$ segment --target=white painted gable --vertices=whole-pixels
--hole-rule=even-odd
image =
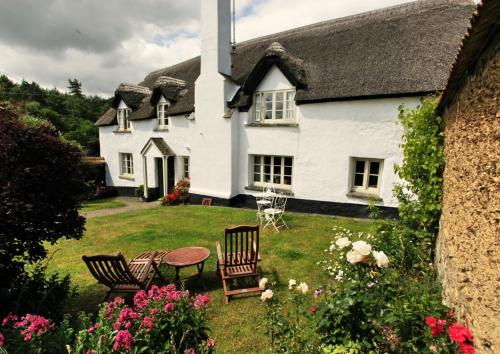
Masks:
[[[255,91],[269,91],[280,90],[293,89],[294,87],[288,80],[285,76],[277,66],[273,65],[259,85]]]
[[[129,108],[123,100],[120,100],[120,102],[118,106],[118,109],[122,109]]]
[[[166,100],[164,96],[162,95],[158,101],[157,105],[158,104],[160,104],[165,103],[169,105],[170,105],[170,101]]]

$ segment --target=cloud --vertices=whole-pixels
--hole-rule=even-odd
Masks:
[[[65,91],[68,78],[75,77],[82,81],[84,92],[106,96],[111,95],[120,82],[136,83],[142,80],[149,72],[198,55],[200,51],[199,34],[199,0],[15,0],[0,0],[0,71],[15,79],[20,78],[37,82],[46,87],[56,87]],[[367,0],[363,1],[341,0],[236,0],[236,40],[241,41],[321,21],[402,3],[410,0]]]

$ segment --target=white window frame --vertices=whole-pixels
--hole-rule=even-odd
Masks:
[[[131,110],[130,108],[119,108],[118,110],[117,108],[117,113],[118,131],[130,131],[131,126],[129,117]]]
[[[133,164],[133,154],[131,153],[119,153],[120,169],[120,176],[129,177],[133,177],[134,173]]]
[[[157,112],[158,128],[161,129],[167,129],[169,125],[169,118],[167,114],[166,113],[167,108],[169,107],[168,103],[164,102],[157,104]]]
[[[265,123],[270,123],[274,124],[279,123],[288,123],[296,121],[297,109],[295,102],[296,89],[291,89],[289,90],[261,91],[254,93],[254,112],[253,117],[256,122]],[[282,110],[277,110],[277,98],[282,94]],[[271,96],[271,110],[267,109],[264,98]],[[277,112],[282,111],[282,118],[277,117]],[[266,119],[267,111],[271,113],[270,117]]]
[[[286,156],[264,155],[250,155],[251,179],[252,185],[257,187],[261,187],[272,186],[281,189],[291,190],[293,183],[293,175],[294,165],[293,160],[294,160],[293,156]],[[281,158],[282,163],[281,163],[279,175],[279,183],[274,183],[275,177],[275,158]],[[265,158],[270,158],[270,182],[264,182],[265,170]],[[285,166],[291,168],[290,175],[285,175]],[[285,176],[289,176],[291,184],[285,184],[284,182]],[[285,165],[285,159],[287,158],[291,159],[291,165]],[[260,160],[258,165],[259,171],[256,171],[256,165],[255,160],[256,158]],[[259,180],[254,179],[256,174],[260,175],[259,176]]]
[[[362,158],[354,157],[353,156],[351,164],[351,191],[366,194],[376,195],[378,196],[380,192],[384,162],[384,160],[382,159]],[[363,186],[355,186],[355,180],[356,174],[362,174],[356,172],[356,161],[364,161],[363,182]],[[377,175],[377,187],[370,187],[368,184],[370,175]],[[378,163],[379,167],[378,174],[370,174],[370,167],[371,163]]]
[[[182,174],[183,178],[189,179],[190,177],[190,158],[189,156],[186,156],[182,157]]]

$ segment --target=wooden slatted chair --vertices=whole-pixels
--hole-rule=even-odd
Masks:
[[[257,271],[257,263],[260,259],[259,254],[259,226],[237,226],[237,227],[225,229],[224,247],[222,252],[220,243],[217,240],[216,245],[218,258],[217,263],[217,274],[222,278],[225,302],[227,305],[230,296],[252,292],[261,292],[262,290],[257,286],[245,288],[230,290],[228,284],[231,280],[236,279],[248,278],[248,280],[255,279],[257,285],[260,280],[260,275]]]
[[[134,293],[140,290],[147,290],[152,284],[152,282],[157,276],[164,284],[165,280],[160,271],[159,267],[163,258],[169,251],[158,251],[156,252],[145,252],[132,259],[128,265],[123,255],[119,252],[116,256],[110,255],[84,256],[82,258],[91,273],[98,282],[109,287],[102,301],[106,301],[111,293]]]

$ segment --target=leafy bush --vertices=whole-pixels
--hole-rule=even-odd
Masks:
[[[136,187],[134,191],[134,196],[140,198],[142,198],[144,194],[144,185],[139,185],[141,186]]]
[[[78,354],[100,354],[121,352],[134,353],[197,353],[206,354],[215,352],[215,341],[208,337],[204,310],[210,301],[208,295],[190,295],[188,291],[178,291],[173,284],[160,288],[153,286],[148,292],[140,291],[134,296],[134,306],[127,306],[119,296],[109,303],[103,303],[95,320],[89,315],[81,313],[77,320],[72,321],[67,316],[59,326],[44,317],[29,314],[21,317],[10,314],[3,320],[0,332],[0,349],[4,349],[9,353],[28,353],[51,354],[68,352]]]
[[[60,139],[57,131],[51,124],[30,118],[25,122],[10,114],[0,111],[0,159],[2,163],[0,175],[0,248],[0,314],[6,314],[20,296],[12,290],[19,288],[16,279],[22,278],[26,265],[43,259],[46,255],[45,242],[53,243],[62,237],[78,239],[82,236],[84,228],[84,218],[79,215],[79,208],[85,189],[84,180],[80,170],[81,152],[78,148]]]
[[[187,203],[189,196],[189,191],[190,183],[189,179],[183,179],[176,184],[171,192],[165,196],[160,198],[160,205],[177,205],[181,203]]]
[[[279,293],[275,295],[270,287],[262,293],[261,298],[266,304],[266,309],[265,320],[267,332],[271,338],[273,352],[280,353],[284,352],[295,353],[316,353],[319,343],[314,326],[317,307],[311,304],[308,285],[302,282],[297,285],[296,279],[289,279],[289,292],[280,299]],[[264,290],[267,284],[267,278],[262,278],[259,286]],[[321,291],[317,290],[313,293],[315,299],[319,297]]]

